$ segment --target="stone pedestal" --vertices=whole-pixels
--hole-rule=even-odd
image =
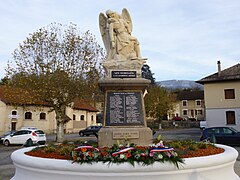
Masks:
[[[107,77],[106,79],[99,81],[99,85],[101,89],[105,94],[105,100],[104,121],[103,128],[99,131],[98,135],[98,142],[100,147],[108,146],[108,147],[118,142],[125,143],[133,143],[142,146],[147,146],[152,143],[152,130],[147,127],[144,103],[143,94],[150,83],[150,80],[148,80],[134,76],[135,73],[132,71],[113,71],[112,77]],[[121,78],[117,78],[120,76]]]
[[[110,147],[117,142],[117,141],[121,143],[121,144],[132,143],[136,144],[140,146],[148,146],[148,145],[152,144],[152,131],[150,128],[146,127],[131,127],[127,126],[129,127],[104,127],[100,130],[98,135],[99,135],[98,141],[99,147]]]

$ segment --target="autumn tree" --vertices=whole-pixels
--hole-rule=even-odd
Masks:
[[[159,120],[160,124],[161,122],[161,120],[165,118],[169,111],[171,111],[173,108],[173,99],[171,94],[165,89],[159,86],[155,85],[153,86],[152,86],[148,89],[148,93],[145,97],[145,105],[146,115],[155,119]]]
[[[13,61],[8,62],[7,72],[8,76],[11,80],[13,85],[30,91],[35,94],[36,99],[45,101],[52,107],[56,114],[57,132],[57,141],[61,143],[64,139],[64,126],[67,122],[66,115],[66,107],[71,106],[76,97],[83,99],[91,98],[93,93],[97,92],[97,83],[102,74],[102,69],[100,64],[104,56],[102,48],[100,47],[95,38],[89,31],[82,33],[76,25],[72,24],[68,25],[69,26],[54,23],[46,27],[42,28],[31,34],[25,39],[13,53]]]

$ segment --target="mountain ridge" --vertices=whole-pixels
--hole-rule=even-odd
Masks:
[[[176,89],[192,89],[197,88],[203,90],[203,85],[199,84],[194,81],[190,80],[176,80],[175,79],[171,80],[157,81],[156,80],[156,84],[162,87],[173,90]]]

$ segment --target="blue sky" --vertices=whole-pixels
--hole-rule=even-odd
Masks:
[[[1,24],[0,33],[0,78],[4,77],[7,61],[12,59],[12,52],[18,47],[19,43],[23,42],[29,34],[54,22],[65,24],[76,23],[82,32],[89,30],[95,35],[99,43],[103,46],[101,36],[99,31],[98,18],[100,12],[104,12],[109,9],[114,11],[121,12],[122,8],[127,8],[131,15],[133,23],[133,30],[132,35],[138,38],[140,43],[141,53],[144,58],[148,58],[147,63],[150,67],[157,81],[174,79],[181,80],[198,80],[217,71],[217,61],[221,59],[222,69],[224,69],[239,63],[240,57],[240,0],[202,0],[198,1],[194,0],[124,0],[120,1],[108,0],[6,0],[0,0],[0,20]]]

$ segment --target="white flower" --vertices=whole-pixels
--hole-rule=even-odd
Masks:
[[[163,158],[162,154],[158,154],[158,159],[162,159]]]
[[[120,159],[124,159],[125,157],[125,155],[124,154],[120,154]]]

